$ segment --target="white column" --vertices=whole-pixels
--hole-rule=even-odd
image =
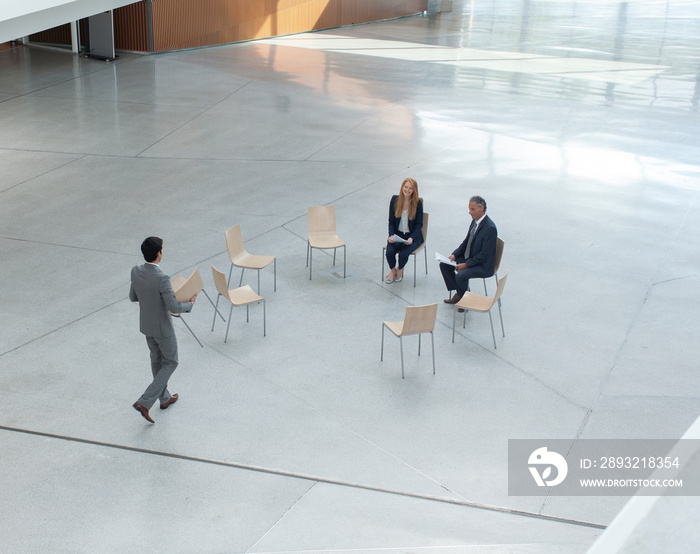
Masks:
[[[71,21],[70,24],[71,33],[72,53],[78,53],[79,51],[78,32],[77,21]]]

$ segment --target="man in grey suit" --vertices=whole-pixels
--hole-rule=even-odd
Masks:
[[[481,196],[474,196],[469,199],[468,209],[472,220],[466,237],[460,246],[448,257],[451,261],[456,262],[456,266],[444,263],[439,264],[448,291],[456,290],[457,292],[450,298],[443,301],[449,304],[456,304],[469,288],[469,279],[474,278],[483,278],[492,276],[494,272],[497,237],[497,229],[495,224],[486,213],[486,202]]]
[[[178,364],[177,342],[171,318],[171,313],[183,313],[190,312],[196,299],[197,294],[187,302],[179,303],[175,297],[169,277],[161,271],[159,266],[163,253],[163,240],[157,237],[149,237],[142,242],[141,249],[146,263],[133,267],[131,273],[131,285],[129,295],[131,302],[139,302],[140,312],[140,330],[145,336],[149,348],[153,381],[133,406],[148,422],[155,423],[149,414],[149,410],[158,398],[161,409],[165,409],[178,400],[178,394],[171,395],[167,387],[168,381]]]

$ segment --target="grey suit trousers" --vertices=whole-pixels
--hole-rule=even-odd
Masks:
[[[157,338],[147,336],[146,338],[150,353],[151,367],[153,376],[153,380],[137,402],[149,410],[158,399],[161,405],[170,400],[171,396],[167,387],[170,378],[178,365],[178,354],[177,343],[175,335]]]

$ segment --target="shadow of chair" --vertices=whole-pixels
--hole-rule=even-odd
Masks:
[[[239,283],[239,287],[241,286],[245,269],[253,269],[257,270],[257,293],[259,294],[261,290],[260,285],[260,270],[266,267],[271,263],[275,264],[273,268],[274,278],[274,291],[276,291],[276,256],[254,255],[250,254],[246,251],[239,224],[227,230],[225,235],[228,253],[231,261],[231,266],[228,278],[228,286],[230,286],[231,275],[234,266],[238,267],[242,269]]]
[[[338,237],[336,229],[335,206],[308,207],[308,229],[307,252],[307,265],[309,268],[309,278],[312,279],[312,252],[314,248],[319,249],[334,249],[333,265],[335,265],[336,259],[336,249],[343,246],[344,252],[344,270],[343,277],[346,278],[346,244]]]
[[[234,306],[246,305],[246,321],[249,322],[249,308],[250,304],[263,302],[263,326],[264,336],[266,336],[266,320],[265,299],[254,292],[251,287],[247,285],[231,290],[228,289],[225,274],[217,269],[212,265],[211,267],[215,285],[218,293],[216,305],[218,306],[219,298],[223,296],[231,305],[225,338],[225,342],[227,342],[231,319],[232,311]],[[214,329],[216,318],[216,313],[212,325],[212,332]]]
[[[419,334],[418,351],[420,357],[421,339],[421,333],[430,333],[431,337],[432,353],[433,374],[435,374],[435,357],[433,332],[435,326],[437,310],[437,303],[434,304],[419,306],[407,306],[404,321],[391,322],[385,321],[382,324],[381,357],[381,361],[383,361],[384,329],[387,328],[396,336],[400,339],[401,360],[402,372],[402,380],[404,377],[404,362],[402,338],[405,336]]]
[[[454,343],[456,314],[459,308],[466,310],[482,312],[488,312],[490,322],[493,341],[495,350],[497,348],[491,313],[491,310],[501,296],[507,280],[508,271],[504,276],[498,280],[498,286],[494,297],[485,296],[467,291],[458,302],[454,305],[452,333],[452,343]],[[503,338],[505,335],[503,321],[499,305],[499,316],[501,323]],[[463,329],[466,323],[466,313],[465,311]]]
[[[175,297],[179,302],[187,302],[196,294],[203,292],[215,310],[215,319],[217,312],[224,322],[225,320],[214,303],[204,289],[201,275],[197,267],[187,280],[179,274],[175,275],[171,280],[171,285],[173,289]],[[179,318],[202,348],[203,345],[182,316],[182,314],[170,314]]]
[[[425,267],[426,275],[428,274],[427,255],[427,248],[426,250],[428,227],[428,222],[429,214],[424,212],[423,217],[423,222],[422,229],[423,240],[422,244],[408,256],[413,256],[414,262],[414,289],[416,286],[416,263],[417,253],[424,251],[425,259]],[[381,273],[380,280],[384,281],[384,263],[386,256],[386,244],[383,248],[382,255]]]

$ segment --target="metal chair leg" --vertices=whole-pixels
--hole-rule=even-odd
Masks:
[[[230,269],[227,282],[227,287],[230,287],[230,283],[232,272],[234,265],[232,261],[231,264]]]
[[[215,310],[215,314],[214,318],[216,318],[216,313],[218,313],[222,320],[222,321],[226,321],[222,314],[219,312],[217,307],[211,299],[204,289],[202,289],[202,291],[205,295],[214,308]],[[218,302],[218,295],[217,297],[217,304]]]
[[[455,330],[456,318],[457,308],[453,309],[453,317],[452,336],[452,343],[454,343],[455,334]]]
[[[492,318],[491,311],[490,309],[488,313],[489,315],[490,322],[491,328],[493,341],[494,345],[494,349],[497,349],[495,337],[495,333],[494,332]]]
[[[186,322],[183,317],[180,316],[179,319],[181,320],[188,330],[203,349],[203,344],[199,341],[198,337],[197,337],[189,326]]]
[[[233,304],[231,304],[231,306],[229,316],[226,333],[225,338],[225,343],[227,342],[227,338],[228,336],[231,319],[232,312],[233,308]]]
[[[498,274],[496,273],[494,273],[494,278],[495,276],[497,287],[498,285]],[[499,297],[498,302],[499,308],[500,310],[501,302],[501,298]]]
[[[418,337],[419,335],[418,346],[418,356],[420,356],[421,348],[421,336],[422,336],[419,332]]]
[[[400,345],[401,355],[402,375],[402,379],[406,378],[405,377],[404,370],[404,362],[403,349],[402,338],[400,335]]]
[[[216,314],[218,311],[218,305],[219,299],[221,295],[219,294],[218,293],[215,308],[216,311],[215,312],[213,320],[212,327],[211,331],[213,332],[216,320]],[[223,315],[222,318],[223,320]]]
[[[310,248],[310,243],[308,247],[310,249],[309,250],[307,254],[307,264],[309,268],[309,279],[312,280],[312,256],[313,248]]]
[[[499,317],[501,324],[502,330],[502,334],[505,339],[505,334],[503,321],[502,317],[500,302],[499,304],[498,308],[499,312]],[[500,299],[499,297],[499,303],[500,301]]]
[[[384,281],[384,277],[383,273],[384,269],[384,264],[383,266],[386,256],[386,247],[382,247],[382,252],[381,267],[380,282]]]
[[[383,356],[384,336],[384,332],[385,326],[382,322],[381,344],[381,348],[380,361],[383,361]]]
[[[245,269],[246,268],[242,268],[241,275],[239,282],[239,288],[242,284],[243,277]]]
[[[263,312],[264,330],[264,338],[266,335],[266,307],[265,300],[262,301],[263,305]]]
[[[416,259],[417,257],[414,252],[413,256],[414,260],[414,289],[416,286],[416,275],[417,271],[416,270],[417,264]]]

